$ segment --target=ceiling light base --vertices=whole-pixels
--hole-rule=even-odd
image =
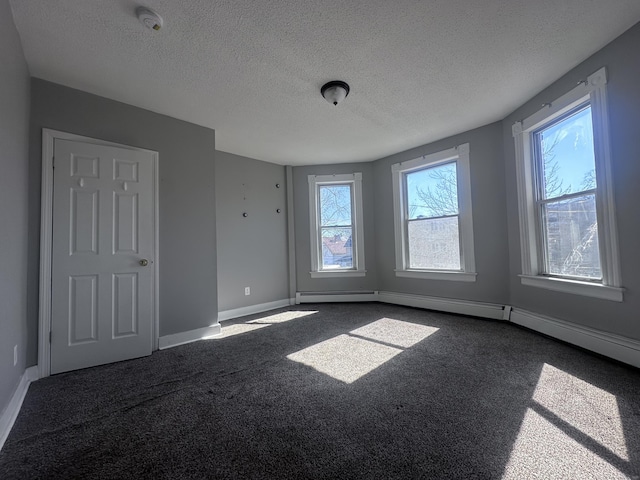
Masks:
[[[345,82],[335,80],[337,81],[331,81],[322,86],[321,90],[321,94],[327,101],[335,106],[339,103],[346,98],[349,93],[350,89],[349,85]]]

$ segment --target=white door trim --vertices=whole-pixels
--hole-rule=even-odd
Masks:
[[[50,376],[50,341],[51,322],[52,240],[53,218],[53,169],[54,143],[56,139],[68,140],[127,149],[150,153],[153,158],[152,168],[153,172],[153,256],[155,263],[155,271],[152,290],[153,297],[152,304],[152,332],[153,350],[158,350],[159,326],[159,181],[159,156],[158,152],[69,133],[44,128],[42,132],[42,164],[41,209],[40,257],[38,360],[39,378]]]

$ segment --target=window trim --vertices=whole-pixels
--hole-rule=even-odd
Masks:
[[[513,124],[512,129],[515,145],[521,256],[522,267],[521,282],[524,285],[621,302],[624,290],[621,286],[621,277],[611,163],[607,94],[606,90],[607,78],[606,68],[602,67],[567,93],[550,103],[544,104],[542,108],[527,118]],[[566,277],[548,276],[542,274],[543,245],[538,237],[534,161],[532,136],[534,132],[584,103],[590,103],[593,126],[595,165],[597,182],[596,197],[596,210],[603,282],[587,282]]]
[[[364,236],[362,190],[362,172],[356,172],[352,174],[318,175],[308,175],[309,191],[310,244],[311,258],[311,278],[366,277],[364,250]],[[352,184],[352,220],[353,224],[352,237],[352,244],[353,268],[322,269],[321,251],[319,243],[318,204],[319,185],[346,184]]]
[[[396,264],[395,273],[396,277],[471,282],[476,281],[473,229],[473,224],[469,154],[469,144],[466,143],[453,148],[431,154],[405,162],[396,163],[391,166],[393,187]],[[418,269],[408,268],[408,250],[407,235],[405,227],[406,220],[404,174],[414,171],[456,161],[457,187],[459,208],[458,212],[460,247],[460,260],[461,270],[457,271],[450,270]]]

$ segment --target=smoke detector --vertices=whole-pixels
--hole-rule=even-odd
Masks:
[[[137,17],[142,24],[146,27],[152,30],[158,31],[163,25],[163,21],[162,17],[152,10],[148,8],[144,7],[138,7],[136,10]]]

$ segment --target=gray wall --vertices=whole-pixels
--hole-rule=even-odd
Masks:
[[[373,163],[356,163],[354,164],[337,164],[317,166],[293,167],[294,216],[296,247],[296,261],[297,291],[302,292],[351,291],[373,290],[377,289],[376,256],[374,218],[377,214],[374,210]],[[367,272],[365,277],[331,278],[312,279],[310,275],[311,267],[310,236],[308,175],[347,174],[361,171],[362,177],[365,254],[365,268]]]
[[[11,11],[7,0],[0,0],[0,167],[1,171],[0,178],[0,415],[5,409],[26,367],[27,332],[26,309],[27,276],[26,272],[28,255],[26,241],[28,230],[28,127],[29,101],[29,74],[23,54],[21,43],[14,25]],[[18,364],[13,366],[14,345],[18,346]]]
[[[378,290],[507,304],[509,297],[507,277],[508,267],[506,231],[505,180],[503,171],[501,123],[495,123],[490,125],[454,136],[434,143],[389,156],[374,163],[375,217],[375,234],[378,257]],[[475,282],[443,281],[395,277],[395,240],[391,164],[411,160],[422,156],[451,148],[468,142],[470,146],[470,168],[474,241],[477,277]]]
[[[216,154],[216,198],[218,299],[219,311],[227,310],[281,300],[288,299],[288,266],[285,167],[219,151]],[[243,295],[245,286],[252,288],[250,296]],[[246,212],[246,218],[241,215]]]
[[[640,64],[637,50],[640,45],[640,24],[637,24],[507,117],[503,120],[504,152],[507,187],[511,300],[514,306],[632,338],[640,339],[640,215],[638,211],[640,200]],[[623,303],[614,302],[567,294],[521,285],[517,274],[521,272],[514,144],[511,131],[512,124],[527,117],[539,109],[542,103],[549,102],[573,88],[578,80],[582,80],[602,66],[607,66],[609,77],[608,92],[612,163],[620,249],[623,285],[626,289]]]
[[[158,151],[159,153],[160,267],[160,336],[209,326],[217,321],[217,302],[214,153],[215,149],[215,131],[145,110],[38,79],[32,79],[29,172],[29,230],[28,301],[30,306],[28,322],[29,330],[29,347],[28,365],[34,365],[37,360],[37,326],[41,158],[41,129],[48,128]]]

